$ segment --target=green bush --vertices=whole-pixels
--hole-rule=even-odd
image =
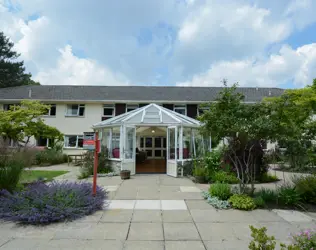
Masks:
[[[87,151],[84,155],[83,162],[83,166],[82,164],[80,171],[80,175],[77,177],[80,179],[88,178],[89,176],[93,175],[94,167],[94,152],[92,151]],[[99,159],[98,164],[98,173],[108,173],[112,171],[110,161],[108,158],[108,152],[105,147],[104,149],[102,146],[101,151],[101,153],[99,153],[98,158]]]
[[[210,186],[209,191],[210,195],[219,198],[221,200],[227,200],[232,194],[230,185],[223,183],[215,183]]]
[[[239,181],[237,177],[231,173],[226,172],[221,170],[222,171],[214,172],[210,178],[212,182],[226,183],[230,184],[234,184],[239,183]]]
[[[280,205],[291,206],[297,205],[302,200],[299,193],[297,192],[296,188],[290,185],[282,185],[284,186],[280,186],[277,191],[278,193],[278,202]]]
[[[53,149],[46,149],[48,150],[40,151],[36,154],[35,161],[36,165],[40,165],[44,166],[51,165],[59,164],[67,162],[68,158],[68,156],[67,155]]]
[[[310,176],[306,176],[295,179],[293,179],[293,181],[295,184],[296,189],[299,194],[304,202],[309,203],[316,204],[316,175],[312,175]]]
[[[250,243],[249,245],[249,249],[252,250],[274,250],[276,245],[276,241],[274,236],[267,236],[266,231],[267,233],[267,229],[264,227],[258,229],[250,225],[251,232],[251,236],[253,239]]]
[[[257,192],[254,193],[255,197],[261,197],[264,201],[266,203],[275,203],[277,201],[278,197],[278,195],[276,191],[274,190],[263,188]]]
[[[260,207],[261,208],[265,207],[265,203],[264,199],[260,196],[256,196],[258,197],[254,197],[253,200],[256,206],[256,207]]]
[[[228,201],[231,203],[232,207],[237,209],[244,210],[252,210],[256,208],[255,202],[254,201],[250,196],[243,194],[234,194],[234,195],[230,197]]]
[[[21,174],[25,166],[25,163],[16,159],[12,159],[5,162],[6,163],[0,165],[0,192],[3,188],[4,189],[8,191],[11,192],[15,190],[19,182]]]
[[[208,174],[211,175],[211,174],[220,170],[221,162],[222,152],[218,150],[213,150],[212,152],[208,152],[204,157],[204,165],[206,166]]]
[[[260,182],[263,183],[267,183],[279,181],[279,178],[277,176],[267,173],[263,173],[260,178]]]

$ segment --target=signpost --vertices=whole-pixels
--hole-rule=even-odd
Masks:
[[[98,139],[98,132],[95,132],[92,140],[93,144],[92,146],[91,139],[91,134],[86,137],[87,138],[86,143],[88,149],[93,150],[94,148],[94,163],[93,180],[93,193],[94,197],[96,195],[97,177],[98,159],[98,153],[100,149],[100,142]],[[84,144],[85,142],[85,134],[84,136]]]

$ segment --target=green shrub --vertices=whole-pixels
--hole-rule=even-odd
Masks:
[[[284,186],[280,186],[277,191],[278,193],[278,202],[280,205],[291,206],[297,205],[301,200],[300,194],[297,192],[296,188],[290,185],[282,185]]]
[[[10,192],[11,192],[15,190],[19,182],[21,174],[25,166],[25,163],[16,159],[11,159],[6,162],[0,166],[0,192],[3,188],[4,189]]]
[[[211,197],[209,193],[204,191],[203,193],[202,191],[202,197],[203,195],[204,199],[206,199],[208,204],[212,205],[214,208],[219,209],[229,209],[230,207],[230,205],[228,201],[226,200],[221,200],[216,197]]]
[[[210,178],[212,182],[226,183],[230,184],[234,184],[239,183],[239,181],[237,177],[231,173],[226,172],[221,170],[222,171],[214,172]]]
[[[234,195],[230,197],[228,201],[231,203],[232,207],[237,209],[244,210],[252,210],[256,208],[255,202],[254,201],[250,196],[243,194],[234,194]]]
[[[257,197],[261,197],[264,201],[266,203],[275,203],[277,201],[278,197],[278,195],[276,191],[274,190],[263,188],[257,192],[255,192],[254,196]]]
[[[80,171],[80,175],[77,177],[80,179],[88,178],[89,176],[93,175],[94,167],[94,152],[92,151],[87,151],[84,155],[83,162],[83,166],[82,164]],[[112,171],[110,161],[108,158],[108,152],[105,148],[101,147],[101,153],[99,153],[98,158],[99,159],[98,164],[98,173],[108,173]]]
[[[41,166],[54,165],[59,164],[67,162],[68,158],[68,156],[67,155],[53,149],[46,149],[48,150],[40,151],[36,154],[35,161],[36,165],[43,165]]]
[[[261,208],[265,207],[265,203],[264,199],[260,196],[256,196],[258,197],[254,197],[253,200],[256,206],[257,207]]]
[[[296,249],[315,249],[316,247],[316,233],[315,229],[313,230],[305,230],[293,235],[292,236],[292,241],[294,246],[298,248]]]
[[[220,170],[221,162],[222,152],[218,150],[213,150],[212,152],[208,152],[204,157],[204,165],[206,166],[208,174],[211,175],[211,174]]]
[[[219,198],[221,200],[226,200],[232,195],[231,190],[231,189],[230,185],[223,183],[215,183],[210,186],[209,191],[210,195]]]
[[[294,179],[293,180],[293,181],[295,184],[296,189],[299,194],[304,202],[309,203],[316,204],[316,175],[312,175],[310,176],[306,176]]]
[[[276,241],[274,236],[267,236],[266,231],[267,233],[267,229],[264,227],[258,229],[250,225],[251,232],[251,236],[253,239],[250,243],[249,245],[249,249],[252,250],[274,250],[276,245]]]
[[[279,178],[276,176],[269,173],[263,173],[260,178],[260,182],[263,183],[267,183],[279,181]]]
[[[195,167],[193,171],[193,175],[195,176],[202,177],[206,177],[207,173],[207,169],[204,167]]]

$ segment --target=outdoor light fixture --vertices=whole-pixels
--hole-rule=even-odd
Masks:
[[[153,128],[152,133],[155,133],[155,130]]]

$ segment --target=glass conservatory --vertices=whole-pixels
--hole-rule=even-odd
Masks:
[[[179,174],[183,174],[181,167],[185,161],[189,161],[193,158],[202,155],[206,151],[211,151],[211,142],[210,138],[203,138],[198,129],[202,125],[199,121],[165,108],[156,104],[151,104],[112,118],[103,121],[93,125],[93,129],[99,132],[99,138],[101,142],[101,150],[106,150],[108,156],[111,161],[113,170],[118,173],[121,170],[130,170],[131,174],[140,173],[165,173],[176,178]]]

